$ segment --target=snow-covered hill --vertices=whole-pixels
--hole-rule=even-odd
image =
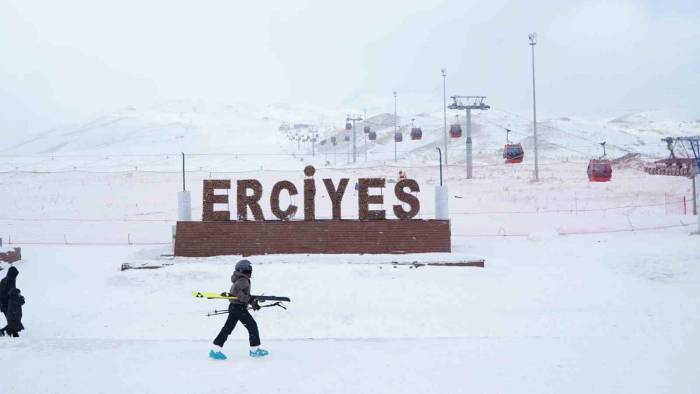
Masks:
[[[337,136],[336,154],[346,155],[351,145],[342,138],[349,133],[344,130],[346,113],[362,113],[354,110],[345,111],[293,104],[258,105],[254,103],[224,105],[181,101],[171,101],[144,108],[129,107],[100,116],[86,123],[59,127],[32,135],[0,140],[0,155],[83,155],[189,153],[227,153],[273,155],[287,153],[312,154],[311,145],[288,141],[278,128],[283,124],[306,123],[319,135],[319,141]],[[662,111],[625,114],[609,119],[591,119],[574,115],[567,116],[540,114],[538,122],[539,149],[544,160],[571,157],[585,158],[602,154],[599,143],[606,140],[609,156],[617,156],[632,152],[657,157],[666,155],[665,145],[659,139],[668,136],[700,134],[700,122],[676,119]],[[505,128],[512,129],[511,140],[523,143],[528,157],[533,149],[531,114],[513,112],[496,108],[483,112],[475,111],[472,116],[474,149],[477,159],[487,162],[498,162],[505,139]],[[398,157],[406,164],[421,164],[435,161],[434,147],[443,144],[443,112],[430,103],[415,113],[399,113],[398,126],[405,138],[396,147]],[[389,161],[394,159],[394,114],[378,111],[368,113],[368,124],[379,134],[376,141],[367,143],[369,161]],[[449,140],[448,156],[453,163],[464,161],[464,137]],[[408,137],[412,118],[423,131],[423,139],[415,142]],[[465,130],[465,114],[454,111],[448,111],[448,125],[459,121]],[[362,123],[358,123],[358,151],[364,156],[365,144]],[[316,147],[324,155],[334,151],[331,143]],[[347,160],[335,161],[339,164],[346,164]]]

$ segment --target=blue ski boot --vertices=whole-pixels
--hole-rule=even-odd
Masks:
[[[228,358],[220,351],[218,351],[210,350],[209,357],[216,360],[225,360]]]
[[[269,352],[265,350],[260,348],[256,348],[253,352],[253,350],[250,350],[249,353],[250,357],[254,358],[258,358],[267,356],[269,353]]]

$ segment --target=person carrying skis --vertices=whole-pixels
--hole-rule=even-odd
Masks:
[[[24,297],[19,293],[21,293],[19,289],[15,287],[9,291],[7,312],[6,313],[8,324],[6,328],[7,335],[11,337],[19,337],[18,333],[24,329],[24,327],[21,322],[22,316],[22,305],[24,305],[25,301]]]
[[[6,277],[0,280],[0,310],[5,316],[8,323],[4,328],[0,329],[0,336],[4,336],[8,328],[9,323],[8,310],[9,296],[10,291],[16,287],[16,279],[18,275],[18,271],[16,267],[12,266],[8,270]]]
[[[214,346],[210,351],[209,357],[219,360],[223,360],[227,359],[222,350],[225,342],[239,320],[245,326],[249,334],[249,342],[250,346],[249,355],[254,358],[267,356],[269,352],[259,347],[260,343],[261,345],[257,324],[248,311],[248,305],[251,305],[253,310],[259,310],[260,308],[257,301],[252,297],[250,291],[251,287],[252,265],[248,260],[241,260],[236,264],[234,273],[231,278],[232,284],[229,295],[236,298],[230,300],[227,320],[219,333],[213,342]]]

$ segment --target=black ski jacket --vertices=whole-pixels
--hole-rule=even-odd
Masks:
[[[25,303],[24,297],[20,294],[20,290],[14,287],[9,293],[8,301],[8,305],[6,314],[8,323],[7,330],[10,331],[18,332],[24,329],[24,327],[21,322],[22,316],[22,307]]]
[[[16,287],[16,279],[18,275],[18,271],[16,267],[12,266],[8,270],[6,277],[0,280],[0,312],[5,313],[8,307],[9,292]]]
[[[250,276],[247,275],[240,272],[234,272],[231,278],[232,283],[233,283],[229,292],[231,296],[237,297],[237,299],[231,299],[230,303],[234,304],[243,305],[247,305],[252,303],[251,294],[251,285]]]

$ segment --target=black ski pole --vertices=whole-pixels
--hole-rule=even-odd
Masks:
[[[213,312],[207,313],[207,315],[208,317],[213,316],[227,314],[230,312],[227,310],[214,310]]]

